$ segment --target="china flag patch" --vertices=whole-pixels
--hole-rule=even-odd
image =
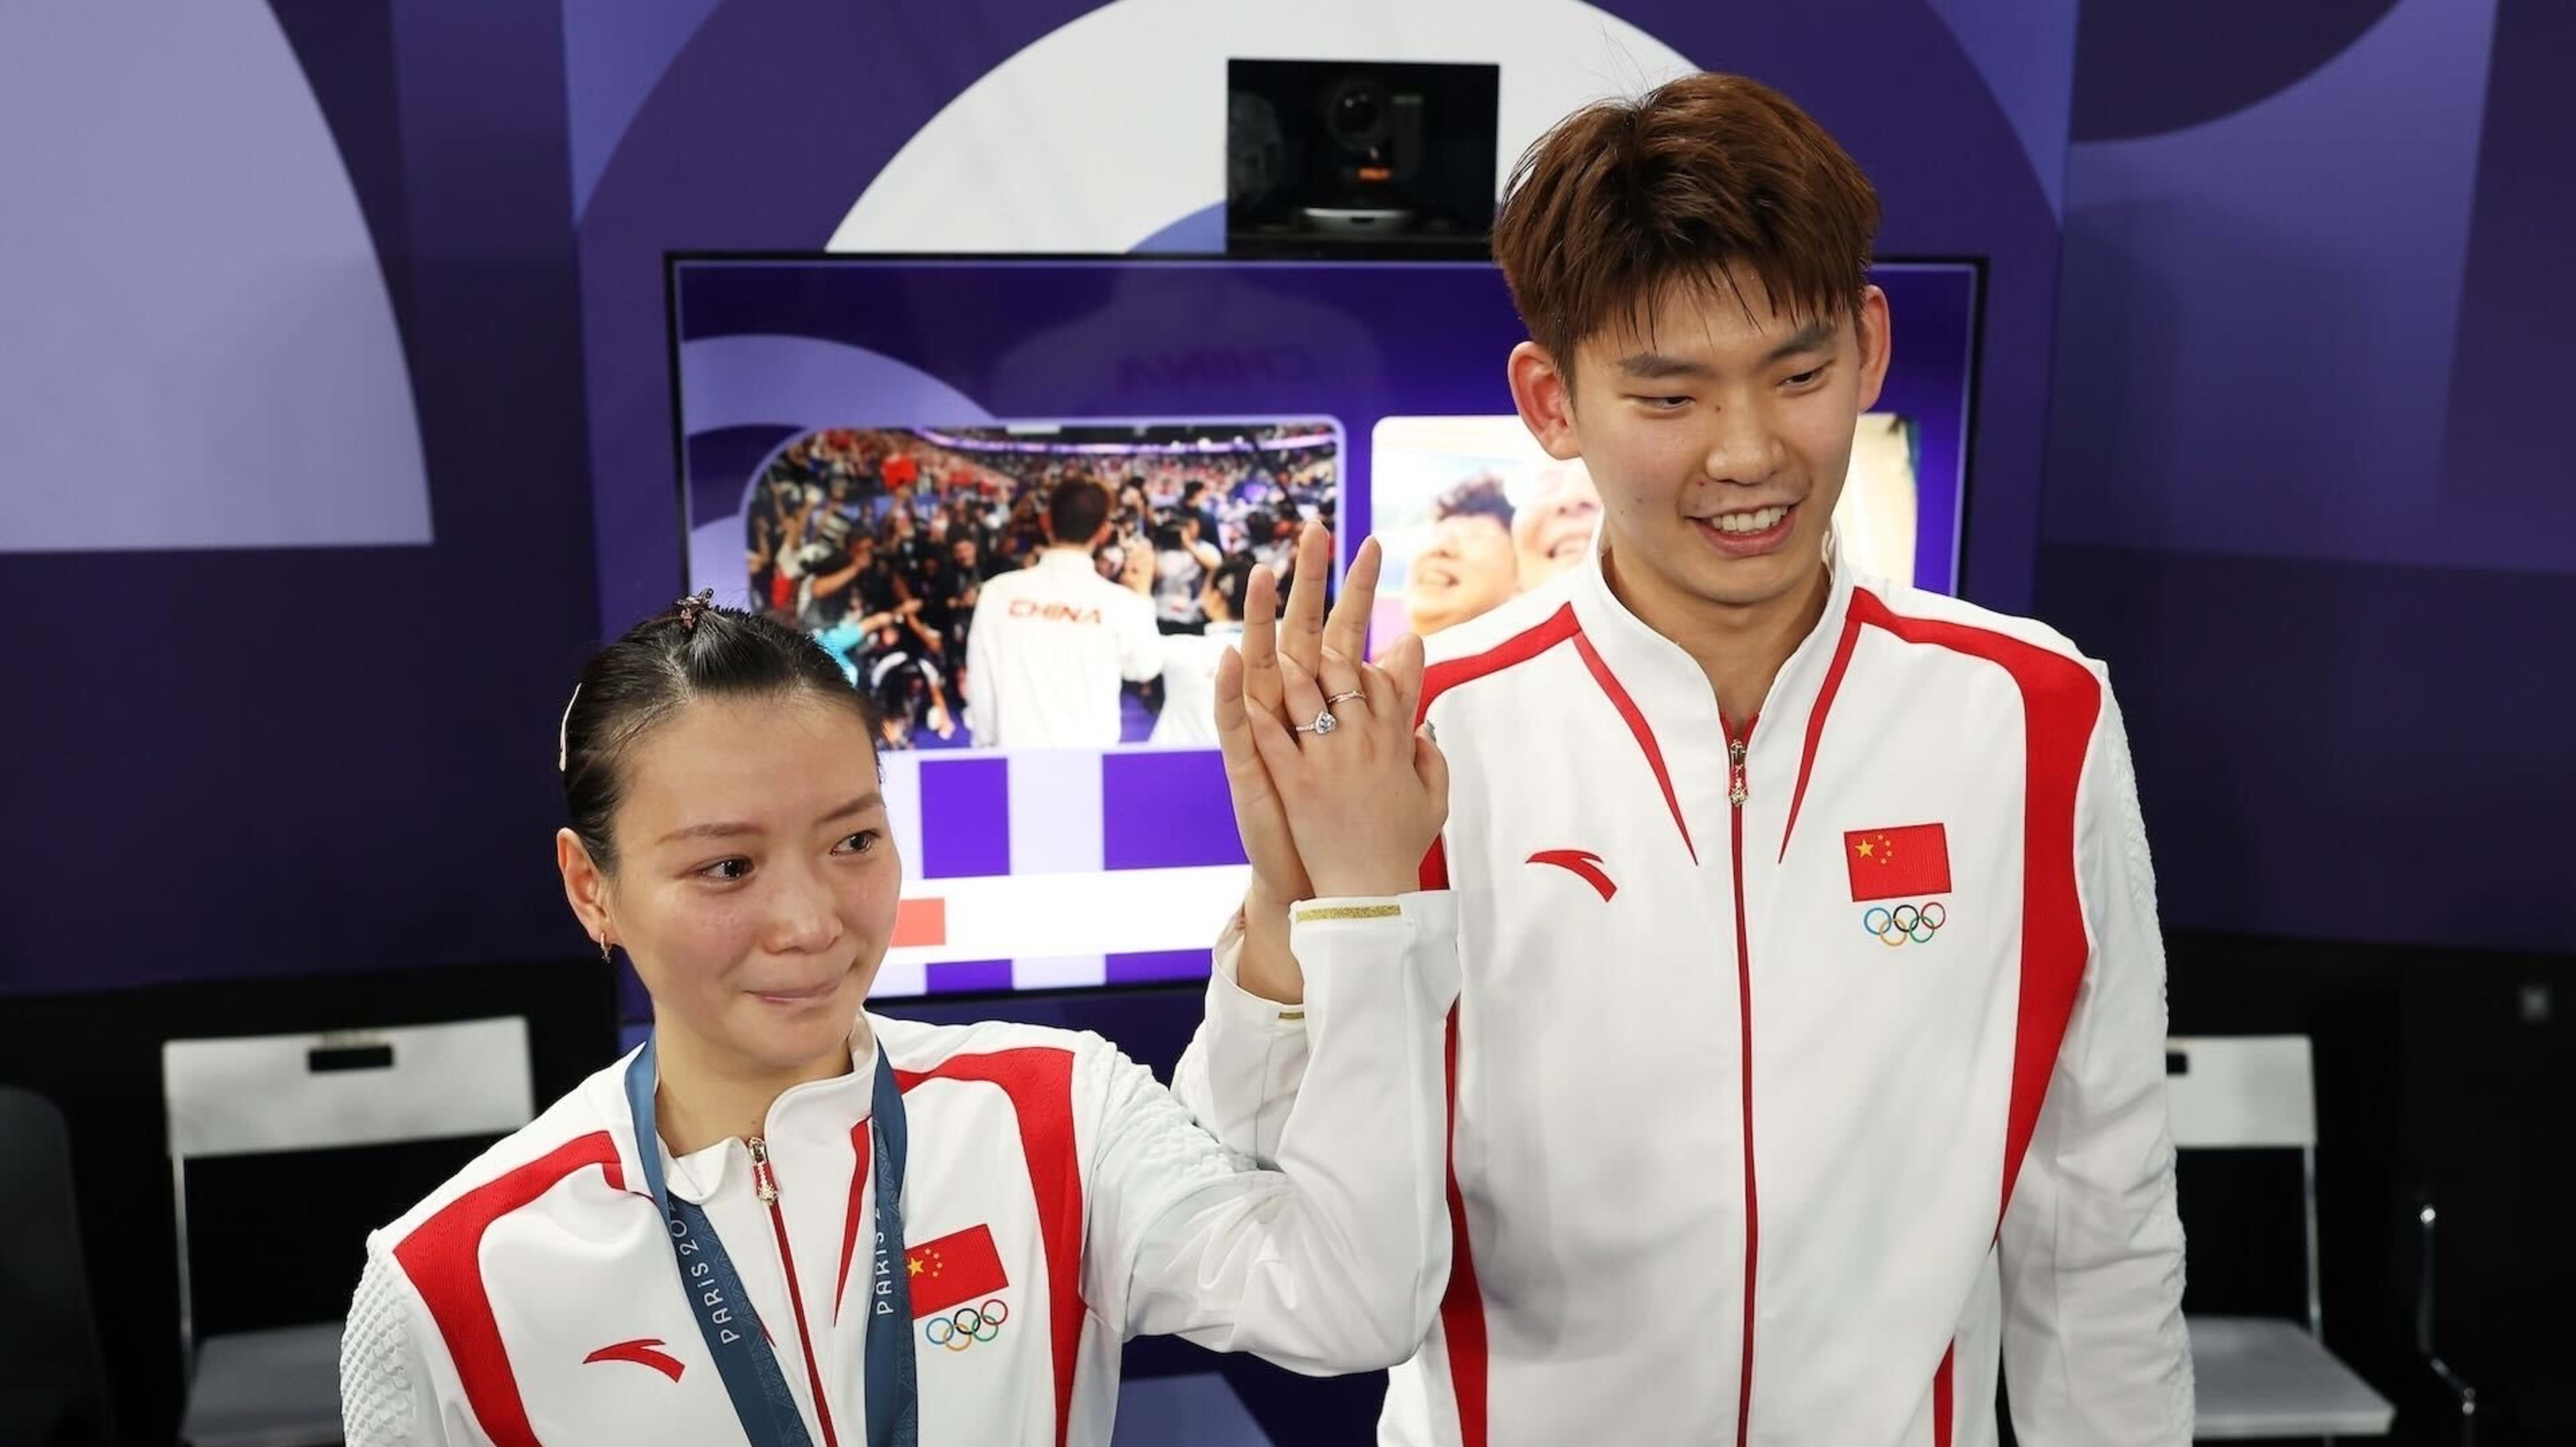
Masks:
[[[1952,885],[1944,825],[1935,823],[1845,833],[1845,857],[1854,903],[1897,898],[1918,899],[1950,892]]]
[[[988,1226],[981,1224],[923,1244],[906,1247],[905,1254],[911,1307],[915,1320],[973,1300],[989,1297],[1008,1288],[1007,1276]]]

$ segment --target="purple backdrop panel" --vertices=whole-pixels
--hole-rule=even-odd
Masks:
[[[561,0],[566,57],[564,81],[573,208],[577,216],[584,207],[629,124],[675,58],[720,5],[722,0]]]
[[[801,429],[771,424],[752,424],[693,432],[686,440],[687,475],[713,479],[732,476],[746,485],[789,442],[801,434]],[[726,518],[740,518],[743,508],[743,488],[738,487],[729,498],[723,487],[711,486],[690,490],[689,521],[692,529]],[[740,579],[728,578],[724,582],[738,587]]]
[[[0,553],[429,545],[434,532],[419,412],[394,298],[349,162],[281,24],[264,4],[179,6],[142,23],[112,7],[0,6],[0,134],[45,140],[0,154],[0,186],[9,215],[0,243],[0,445],[11,479],[0,491]],[[96,104],[100,76],[157,99],[145,106]]]
[[[997,755],[924,761],[920,765],[921,876],[930,879],[1008,875],[1011,869],[1008,760]]]
[[[1973,263],[1884,263],[1873,269],[1873,279],[1888,293],[1893,346],[1890,368],[1875,411],[1897,413],[1913,419],[1920,429],[1917,469],[1918,523],[1914,584],[1929,591],[1957,593],[1971,498],[1969,443],[1981,273]]]
[[[1106,957],[1106,982],[1112,986],[1205,980],[1212,967],[1210,950],[1193,950],[1113,954]]]
[[[2529,527],[2521,519],[2445,508],[2437,487],[2470,229],[2495,0],[2406,0],[2330,62],[2233,114],[2171,133],[2074,145],[2068,168],[2065,277],[2049,442],[2048,540],[2053,543],[2438,565],[2576,567],[2576,534]]]
[[[925,994],[942,994],[1007,991],[1012,988],[1012,961],[998,960],[932,963],[925,966]]]
[[[2077,5],[2038,5],[2025,0],[1928,0],[1951,32],[2012,126],[2035,181],[2054,208],[2061,207],[2072,95],[2067,79],[2077,36]]]
[[[1103,758],[1102,856],[1109,870],[1244,864],[1246,860],[1229,808],[1221,754],[1213,750],[1172,750],[1108,754]]]
[[[621,1020],[649,1021],[652,1015],[650,996],[628,958],[621,954],[616,974],[618,1006]]]
[[[2576,336],[2576,287],[2533,282],[2563,272],[2567,237],[2576,233],[2576,189],[2566,185],[2570,156],[2576,156],[2576,112],[2566,103],[2565,58],[2576,53],[2576,6],[2529,0],[2505,5],[2498,16],[2448,404],[2439,505],[2445,527],[2476,520],[2490,557],[2576,574],[2576,489],[2570,489],[2562,422],[2569,374],[2564,357],[2568,337]]]
[[[2053,546],[2042,554],[2041,587],[2051,615],[2084,650],[2106,660],[2128,725],[2167,928],[2508,949],[2576,950],[2565,835],[2576,810],[2576,778],[2558,722],[2576,712],[2576,680],[2534,655],[2535,644],[2576,616],[2576,578],[2550,574]]]

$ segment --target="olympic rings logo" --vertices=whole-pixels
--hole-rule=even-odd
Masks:
[[[1010,1310],[1007,1303],[992,1298],[978,1307],[960,1308],[954,1312],[931,1318],[924,1326],[925,1338],[930,1345],[961,1353],[979,1342],[990,1342],[997,1337],[1000,1329],[1009,1318]]]
[[[1925,944],[1930,942],[1946,924],[1946,908],[1940,901],[1933,901],[1920,906],[1902,904],[1891,909],[1882,905],[1865,910],[1862,920],[1864,930],[1889,947],[1900,947],[1907,943]]]

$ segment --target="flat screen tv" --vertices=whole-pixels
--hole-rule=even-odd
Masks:
[[[686,588],[789,617],[824,641],[888,716],[883,768],[906,875],[902,921],[874,991],[880,997],[1088,989],[1204,978],[1210,943],[1240,895],[1246,872],[1200,702],[1213,654],[1199,595],[1205,561],[1245,553],[1278,567],[1303,519],[1333,522],[1341,559],[1373,528],[1387,551],[1375,636],[1453,623],[1580,556],[1595,512],[1581,467],[1546,460],[1512,414],[1503,359],[1524,334],[1497,269],[1482,262],[876,256],[674,255],[667,273]],[[1117,494],[1112,535],[1094,561],[1107,574],[1143,550],[1168,668],[1122,695],[1116,744],[1007,749],[978,746],[963,697],[974,588],[1040,543],[1036,491],[1072,471],[1100,478]],[[1881,262],[1896,331],[1895,361],[1877,410],[1862,420],[1837,530],[1867,568],[1933,590],[1956,591],[1966,510],[1980,266],[1969,260]],[[1461,590],[1460,564],[1439,547],[1443,501],[1469,494],[1512,536],[1512,570]]]

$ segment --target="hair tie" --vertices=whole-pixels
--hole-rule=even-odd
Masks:
[[[708,588],[695,595],[679,600],[676,605],[681,625],[685,633],[693,633],[699,618],[712,603],[714,589]]]
[[[559,723],[558,742],[558,768],[559,774],[566,772],[568,765],[568,731],[569,717],[578,698],[580,686],[578,682],[568,702]]]

